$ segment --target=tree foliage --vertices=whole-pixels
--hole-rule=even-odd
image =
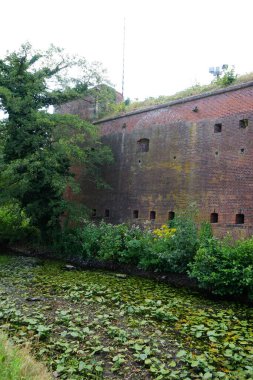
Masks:
[[[99,178],[99,168],[101,164],[112,159],[109,149],[100,144],[96,128],[87,122],[73,115],[61,115],[48,112],[51,105],[58,105],[89,93],[90,88],[102,82],[103,74],[98,64],[89,65],[85,59],[76,57],[69,57],[60,49],[53,46],[47,51],[43,52],[34,51],[30,44],[25,44],[16,52],[8,53],[0,62],[0,106],[6,117],[0,124],[0,135],[1,139],[0,148],[0,202],[6,202],[12,200],[18,201],[34,225],[44,232],[59,224],[59,217],[66,209],[66,203],[63,199],[63,194],[67,184],[74,186],[73,175],[70,170],[72,164],[83,164],[89,171],[90,179],[95,180]]]
[[[220,76],[218,76],[215,82],[219,85],[223,87],[229,86],[235,82],[238,75],[235,72],[234,66],[230,66],[226,64],[222,66],[222,71]]]

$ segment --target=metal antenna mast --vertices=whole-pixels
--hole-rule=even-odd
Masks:
[[[123,59],[122,76],[122,95],[124,99],[124,83],[125,77],[124,79],[125,75],[125,37],[126,25],[126,21],[124,16],[123,34]]]

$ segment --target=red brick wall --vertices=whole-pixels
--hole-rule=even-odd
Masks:
[[[97,119],[100,112],[102,108],[107,106],[109,101],[105,100],[100,102],[95,100],[97,99],[94,96],[90,95],[82,99],[78,99],[68,102],[56,107],[56,112],[66,114],[73,114],[77,115],[86,120],[91,121]],[[123,101],[123,95],[118,92],[112,89],[110,90],[114,91],[115,99],[115,104],[119,103]],[[110,87],[107,88],[110,89]],[[99,85],[98,88],[99,90]]]
[[[110,210],[109,221],[116,223],[126,221],[132,223],[142,223],[149,219],[150,211],[156,211],[156,225],[165,222],[169,211],[179,212],[194,201],[198,210],[200,220],[209,220],[212,212],[218,213],[218,223],[213,224],[216,234],[223,234],[228,230],[237,235],[246,235],[253,232],[253,82],[211,94],[192,97],[142,111],[133,112],[127,115],[96,122],[100,128],[103,141],[112,148],[115,158],[114,165],[104,169],[104,177],[113,189],[103,191],[95,189],[85,178],[81,178],[82,194],[82,201],[92,209],[96,209],[99,218],[104,216],[105,208]],[[138,141],[143,138],[150,139],[148,152],[138,152]],[[241,225],[235,224],[235,216],[238,212],[244,214],[245,223]],[[239,128],[239,121],[243,119],[248,119],[247,128]],[[222,131],[214,134],[214,127],[217,123],[222,124]],[[139,210],[139,219],[133,218],[133,210]]]

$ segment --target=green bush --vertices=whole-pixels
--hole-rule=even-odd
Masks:
[[[110,261],[138,266],[139,268],[160,271],[164,271],[181,273],[186,271],[188,263],[192,260],[193,256],[196,251],[198,242],[196,226],[192,219],[184,217],[177,217],[173,222],[173,228],[169,228],[166,224],[160,229],[153,230],[149,229],[142,230],[137,226],[129,226],[125,224],[114,225],[103,222],[97,225],[92,222],[84,222],[82,226],[75,229],[65,229],[57,238],[55,244],[55,249],[65,256],[75,256],[84,259],[97,259],[103,261]]]
[[[207,245],[208,246],[210,238],[211,240],[213,236],[212,227],[210,223],[205,221],[201,223],[198,236],[199,236],[199,246],[202,247]]]
[[[235,74],[234,68],[232,67],[229,68],[228,65],[224,65],[226,66],[228,66],[223,69],[223,73],[222,76],[217,78],[216,83],[221,86],[224,87],[228,86],[235,82],[237,78],[237,76],[239,75]]]
[[[70,228],[63,228],[61,232],[56,234],[54,237],[53,246],[54,250],[62,256],[67,257],[77,257],[83,259],[88,259],[97,257],[101,242],[101,236],[103,232],[103,229],[98,227],[94,223],[85,221],[82,227]]]
[[[186,272],[188,265],[192,260],[198,248],[198,235],[197,228],[196,224],[191,216],[183,215],[175,218],[172,222],[172,227],[176,229],[175,236],[171,240],[171,254],[168,261],[172,272],[182,273]]]
[[[125,224],[114,225],[101,222],[98,228],[101,234],[99,242],[100,245],[97,254],[98,258],[102,260],[108,261],[114,261],[120,263],[126,263],[130,264],[137,265],[144,252],[146,239],[145,238],[145,233],[139,227],[135,226],[129,226]]]
[[[30,223],[29,219],[24,212],[17,203],[8,203],[0,206],[0,243],[12,242],[30,239],[38,235],[37,231]]]
[[[57,252],[60,257],[68,258],[71,257],[82,257],[81,247],[82,249],[81,240],[79,234],[79,229],[65,228],[61,231],[62,232],[56,231],[58,232],[53,234],[53,241],[52,246],[54,251]]]
[[[253,299],[253,238],[234,242],[229,239],[219,240],[213,237],[210,223],[203,222],[198,233],[192,214],[186,213],[184,215],[178,216],[168,224],[156,229],[141,229],[135,226],[131,227],[125,224],[113,225],[102,222],[98,225],[92,222],[87,221],[81,226],[75,229],[63,230],[59,236],[55,246],[60,254],[68,257],[72,256],[90,260],[95,259],[102,262],[109,261],[117,263],[128,264],[146,270],[176,273],[187,273],[193,278],[197,279],[200,288],[207,289],[216,295],[239,295],[246,294]]]
[[[100,246],[98,252],[98,256],[101,260],[108,261],[114,261],[119,262],[119,257],[123,256],[126,249],[125,242],[125,235],[128,231],[128,228],[126,224],[113,225],[102,222],[99,227],[103,232],[101,235]]]
[[[134,226],[130,227],[125,224],[114,225],[103,222],[103,221],[98,225],[94,224],[96,223],[85,221],[81,227],[69,229],[71,228],[64,228],[61,233],[54,237],[54,249],[62,255],[66,257],[76,256],[85,259],[97,259],[103,261],[112,261],[120,263],[125,263],[137,265],[140,259],[143,255],[146,248],[145,247],[147,242],[146,235],[138,226]]]
[[[81,243],[80,250],[80,254],[83,259],[92,259],[97,257],[101,244],[101,238],[104,232],[104,225],[99,227],[94,224],[95,223],[90,222],[86,222],[84,226],[80,227],[78,230],[78,239],[79,237]]]
[[[178,273],[183,273],[187,271],[188,264],[193,258],[196,252],[198,245],[198,241],[197,228],[191,216],[183,215],[177,217],[171,222],[169,227],[164,226],[160,229],[161,233],[159,234],[159,230],[155,230],[154,233],[145,236],[145,243],[143,249],[143,253],[140,259],[139,267],[146,269]],[[157,232],[159,236],[156,236]]]
[[[214,238],[210,238],[207,244],[199,248],[193,262],[189,265],[190,269],[189,274],[192,277],[197,279],[201,288],[209,289],[212,293],[220,295],[238,295],[247,294],[251,299],[253,296],[253,238],[242,240],[232,243],[227,239],[220,241]]]
[[[122,237],[122,249],[118,253],[118,261],[121,263],[126,263],[130,264],[137,265],[146,251],[148,241],[146,232],[141,230],[138,226],[133,226],[125,229],[125,232]]]

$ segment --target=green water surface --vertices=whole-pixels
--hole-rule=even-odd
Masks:
[[[251,307],[225,302],[214,302],[186,290],[176,288],[150,280],[128,276],[118,276],[114,273],[100,271],[80,270],[66,271],[63,263],[18,256],[0,255],[0,327],[18,343],[29,342],[33,354],[40,360],[46,363],[57,379],[158,379],[253,379],[253,311]]]

